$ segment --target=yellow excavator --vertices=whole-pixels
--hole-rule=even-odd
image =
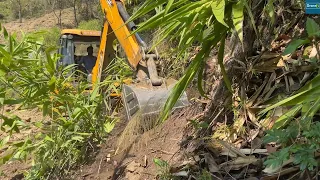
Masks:
[[[131,34],[138,27],[132,22],[127,23],[130,17],[126,11],[123,0],[99,0],[105,17],[102,31],[96,31],[73,29],[66,29],[62,30],[60,38],[60,47],[59,52],[62,56],[58,63],[58,66],[66,66],[72,64],[77,64],[80,68],[79,59],[83,58],[86,47],[91,47],[95,61],[94,67],[90,71],[86,71],[88,79],[93,85],[104,80],[105,74],[103,74],[115,57],[115,51],[113,47],[114,40],[117,39],[126,55],[128,63],[134,72],[133,82],[129,83],[123,83],[121,95],[116,94],[113,96],[121,96],[126,111],[127,119],[131,120],[133,116],[139,112],[143,115],[147,115],[158,114],[165,103],[177,80],[159,78],[155,61],[159,59],[157,52],[153,53],[148,53],[147,45],[138,33]],[[178,109],[190,105],[185,91],[175,105],[173,109]],[[79,55],[75,55],[76,50],[83,52]]]

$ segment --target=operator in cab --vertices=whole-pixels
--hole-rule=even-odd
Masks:
[[[97,57],[93,56],[93,47],[91,46],[90,45],[87,49],[87,51],[88,55],[81,58],[79,62],[79,64],[83,64],[86,69],[89,75],[90,73],[91,75],[94,65],[95,67],[96,62],[96,58]]]

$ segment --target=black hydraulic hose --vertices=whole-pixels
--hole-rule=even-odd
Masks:
[[[116,1],[116,2],[118,9],[119,12],[121,17],[122,17],[123,21],[126,22],[130,19],[130,16],[125,9],[122,4],[122,2]],[[140,45],[146,48],[147,46],[147,44],[146,44],[138,33],[136,33],[134,34],[137,40]],[[130,21],[132,22],[127,23],[127,27],[132,31],[136,30],[137,28],[137,27],[134,22]]]
[[[116,2],[118,9],[119,12],[123,20],[126,22],[130,19],[130,15],[129,15],[124,7],[123,8],[122,2],[118,1],[116,1]],[[136,29],[136,27],[135,23],[131,21],[132,22],[127,23],[128,28],[132,31]]]

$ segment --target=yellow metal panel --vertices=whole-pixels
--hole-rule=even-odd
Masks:
[[[108,28],[109,26],[107,20],[104,24],[104,26],[101,38],[100,46],[99,51],[97,57],[96,63],[92,71],[92,83],[94,84],[99,83],[99,82],[101,78],[102,68],[104,63],[105,59],[106,52],[105,51],[107,47],[106,48],[108,38],[107,36],[108,32]],[[109,47],[107,48],[111,48],[113,47]]]
[[[83,36],[95,36],[99,37],[101,36],[101,32],[99,31],[88,30],[72,29],[64,29],[61,31],[61,35],[68,34]]]
[[[113,97],[121,97],[121,94],[115,93],[111,93],[110,96]]]
[[[107,20],[112,29],[113,29],[114,33],[119,41],[120,44],[123,48],[125,52],[128,59],[128,61],[132,68],[136,70],[137,66],[142,58],[141,49],[134,36],[131,36],[129,29],[127,27],[121,17],[118,10],[115,0],[100,0],[101,5],[102,9],[105,14]],[[113,3],[108,3],[108,2],[112,2]]]

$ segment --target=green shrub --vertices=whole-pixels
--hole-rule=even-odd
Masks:
[[[319,74],[306,84],[291,96],[267,108],[261,112],[261,115],[273,110],[278,107],[291,107],[290,110],[281,116],[276,120],[272,130],[267,132],[267,134],[264,139],[265,143],[275,142],[281,145],[282,148],[276,152],[271,154],[265,164],[269,167],[278,168],[291,158],[293,158],[293,163],[299,165],[301,170],[307,169],[312,170],[316,169],[319,165],[319,162],[315,154],[320,151],[320,123],[317,115],[320,109],[320,100],[319,96],[320,90],[320,76]],[[287,47],[282,55],[286,55],[294,53],[300,46],[313,44],[315,48],[319,42],[318,39],[320,36],[320,27],[313,19],[307,18],[306,25],[307,37],[292,40]],[[316,58],[311,58],[310,61],[319,62],[319,54],[317,54]],[[318,48],[316,53],[319,53]]]
[[[10,9],[10,5],[8,1],[3,1],[1,2],[0,3],[0,8],[1,6],[0,10],[0,14],[4,17],[0,19],[8,20],[10,16],[11,11]]]
[[[30,171],[26,173],[25,179],[56,179],[61,177],[65,177],[69,170],[85,160],[90,149],[94,145],[100,143],[103,139],[113,128],[117,119],[104,112],[108,105],[103,103],[106,99],[105,94],[99,93],[99,88],[104,88],[106,92],[110,92],[114,81],[110,77],[106,78],[108,81],[103,82],[104,87],[97,85],[90,94],[84,92],[90,85],[86,82],[81,82],[76,86],[71,85],[74,81],[74,76],[70,75],[70,70],[73,70],[73,65],[64,68],[56,67],[59,55],[52,53],[56,50],[51,48],[44,49],[42,41],[49,35],[42,32],[35,34],[31,34],[24,36],[19,40],[7,33],[5,29],[0,26],[6,42],[5,44],[0,44],[0,107],[11,105],[17,105],[27,110],[39,108],[43,111],[43,117],[49,117],[50,122],[38,120],[34,125],[40,130],[34,135],[27,136],[20,140],[16,140],[12,138],[32,126],[27,124],[19,117],[4,113],[0,115],[3,122],[0,126],[0,134],[5,137],[0,139],[0,152],[4,152],[0,157],[0,165],[8,162],[17,160],[22,161],[32,158],[33,165]],[[10,95],[14,91],[14,96]],[[57,28],[54,32],[58,32]]]
[[[58,44],[61,31],[61,29],[57,27],[53,27],[53,28],[46,30],[44,34],[43,35],[44,43],[43,41],[44,45],[44,46],[48,47],[57,46],[57,44]]]
[[[78,29],[89,30],[101,30],[102,26],[102,22],[101,21],[97,19],[92,19],[94,20],[85,21],[81,21],[79,24]]]

